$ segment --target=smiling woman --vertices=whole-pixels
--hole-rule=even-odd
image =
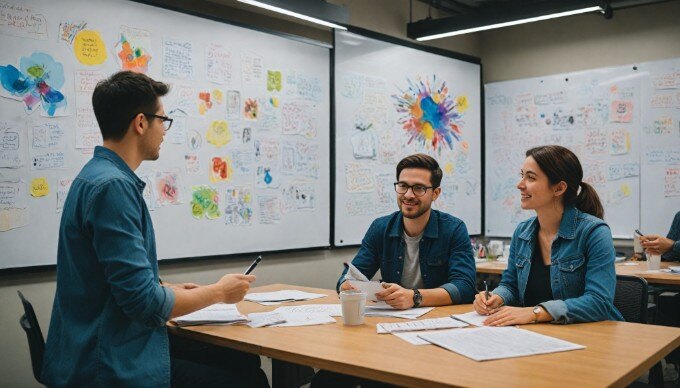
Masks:
[[[585,322],[605,320],[623,320],[613,304],[616,281],[614,264],[615,252],[609,226],[602,220],[603,210],[599,197],[593,188],[582,180],[583,176],[581,164],[575,154],[566,148],[556,145],[547,145],[528,150],[521,171],[521,178],[517,185],[520,192],[522,208],[534,210],[537,215],[517,225],[511,241],[509,262],[498,288],[488,297],[483,291],[476,296],[474,306],[477,312],[489,316],[484,324],[496,326],[514,325],[548,321],[559,323]]]

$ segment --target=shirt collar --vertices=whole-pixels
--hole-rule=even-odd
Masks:
[[[143,181],[136,175],[119,155],[113,151],[105,147],[101,146],[95,146],[93,157],[106,159],[110,161],[121,171],[130,177],[134,182],[139,189],[143,190],[147,184]]]
[[[439,214],[437,210],[431,209],[429,219],[425,229],[423,232],[423,237],[434,239],[438,238],[438,224]],[[389,237],[401,237],[401,233],[404,231],[403,224],[403,214],[400,212],[397,213],[398,218],[396,222],[393,224],[389,232]]]
[[[573,206],[566,206],[561,220],[558,232],[558,236],[564,239],[575,239],[577,221],[580,211]],[[536,216],[528,226],[518,237],[529,242],[537,231],[538,225],[538,219]]]

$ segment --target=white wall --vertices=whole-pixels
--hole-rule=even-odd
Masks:
[[[436,46],[482,57],[485,82],[520,78],[649,60],[680,57],[680,1],[635,8],[616,12],[613,19],[608,21],[592,14],[487,32],[481,34],[435,41]],[[18,324],[21,308],[16,292],[19,288],[33,303],[45,335],[48,326],[55,286],[55,275],[53,270],[0,274],[0,365],[1,386],[36,386],[32,376],[26,339]],[[351,260],[356,251],[355,247],[332,250],[321,250],[271,255],[257,267],[258,284],[288,283],[327,288],[333,288],[344,261]],[[346,0],[333,2],[348,5],[351,16],[350,23],[361,27],[404,38],[408,19],[408,0]],[[251,261],[252,257],[232,257],[181,263],[161,263],[161,275],[168,282],[212,283],[225,273],[242,271]],[[218,2],[233,4],[234,0],[192,2],[195,11],[217,14],[247,23],[257,23],[261,26],[330,42],[330,33],[306,25],[302,26],[240,9],[222,9]],[[419,1],[414,1],[415,20],[424,17],[428,11]],[[169,4],[181,4],[180,0],[163,0]]]

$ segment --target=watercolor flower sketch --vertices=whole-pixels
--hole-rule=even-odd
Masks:
[[[10,64],[0,67],[0,80],[5,96],[23,101],[27,112],[33,112],[40,103],[47,115],[54,116],[57,110],[66,107],[67,103],[65,96],[60,90],[65,83],[63,66],[46,53],[36,52],[27,57],[21,57],[19,63],[19,69]]]
[[[439,152],[440,154],[443,148],[453,149],[455,142],[460,142],[462,138],[463,115],[468,108],[468,102],[467,97],[463,95],[455,97],[450,93],[445,81],[439,82],[434,75],[431,80],[415,80],[407,79],[408,87],[404,90],[400,89],[400,93],[392,96],[395,102],[396,110],[400,115],[399,122],[408,136],[408,144],[414,143],[422,148]]]

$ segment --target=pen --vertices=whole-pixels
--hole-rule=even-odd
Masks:
[[[640,237],[641,235],[641,237],[645,235],[642,233],[637,229],[635,229],[635,233],[637,233]]]
[[[485,289],[485,298],[488,302],[489,298],[489,297],[490,293],[489,295],[488,285],[486,281],[483,281]]]
[[[245,272],[244,274],[247,275],[251,273],[257,265],[262,259],[261,255],[260,257],[259,255],[251,264]]]

